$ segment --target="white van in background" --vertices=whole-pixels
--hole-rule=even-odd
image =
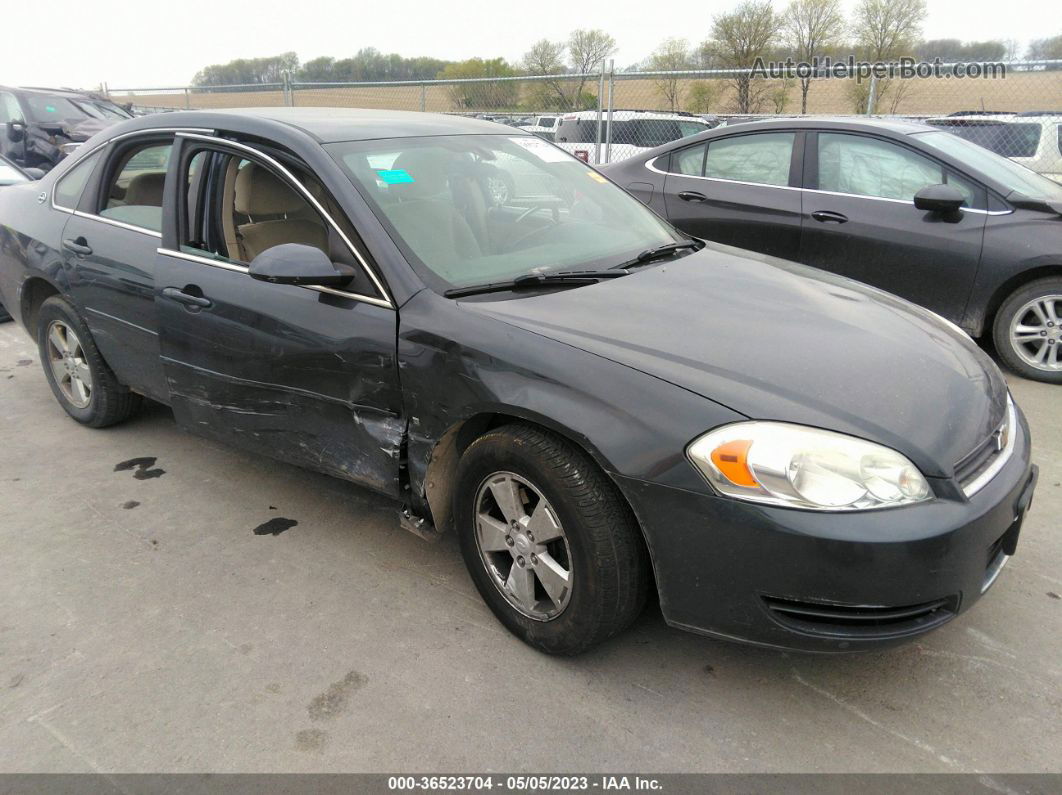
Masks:
[[[591,164],[602,164],[627,159],[651,148],[706,131],[716,126],[701,118],[688,113],[642,110],[614,110],[612,114],[612,131],[609,137],[607,114],[602,114],[600,162],[595,158],[598,112],[591,110],[562,115],[556,127],[554,139],[555,144]]]

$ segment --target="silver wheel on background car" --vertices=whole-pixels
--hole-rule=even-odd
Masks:
[[[566,536],[555,510],[539,489],[524,478],[510,472],[497,472],[486,478],[479,487],[475,500],[476,539],[481,559],[494,585],[508,602],[523,615],[539,621],[548,621],[560,615],[568,604],[572,590],[572,560]]]
[[[67,324],[57,320],[50,324],[47,334],[47,343],[48,363],[56,383],[64,396],[72,406],[81,409],[86,408],[91,400],[93,385],[92,375],[81,343],[76,334]]]
[[[1009,330],[1011,344],[1016,354],[1031,367],[1048,372],[1062,372],[1062,324],[1062,294],[1048,294],[1029,301],[1019,308],[1012,317]]]

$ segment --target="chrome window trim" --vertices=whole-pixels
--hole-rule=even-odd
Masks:
[[[1017,411],[1012,398],[1008,393],[1005,425],[1008,429],[1007,440],[1005,447],[986,470],[973,480],[963,487],[963,493],[968,498],[972,497],[993,479],[1009,461],[1013,453],[1019,429],[1017,423]]]
[[[660,175],[677,177],[729,184],[779,189],[845,197],[902,204],[913,206],[913,201],[839,192],[789,186],[774,185],[769,183],[757,183],[719,178],[681,174],[662,170],[655,165],[655,161],[664,155],[660,155],[644,163],[645,168]],[[991,216],[1007,215],[1014,213],[1013,209],[994,211],[963,207],[959,209],[965,213],[981,214]]]
[[[93,220],[131,231],[137,232],[161,239],[162,233],[157,231],[112,219],[102,216],[84,212],[82,211],[74,210],[69,213],[75,216]]]
[[[152,135],[158,133],[172,133],[176,134],[183,131],[213,133],[212,129],[189,127],[182,127],[178,128],[152,128],[132,131],[113,136],[101,142],[78,157],[77,162],[57,177],[50,190],[51,196],[50,202],[52,209],[69,214],[82,216],[117,224],[121,224],[99,216],[78,211],[74,208],[68,208],[60,206],[55,203],[55,192],[61,182],[65,179],[85,160],[98,151],[116,141],[140,135]],[[155,234],[154,230],[148,230],[130,225],[125,225],[139,231],[144,231]]]
[[[354,297],[367,302],[394,309],[394,305],[386,288],[360,251],[347,236],[335,220],[320,203],[291,172],[275,159],[253,147],[213,135],[205,135],[189,132],[178,132],[177,137],[203,141],[246,152],[268,164],[299,190],[311,205],[328,223],[356,258],[379,292],[383,299],[321,287],[311,288],[323,292],[348,297]]]
[[[160,247],[156,250],[158,254],[185,260],[238,273],[249,274],[249,267],[175,250]],[[389,309],[395,308],[388,302],[379,298],[317,285],[297,285],[301,288],[345,298]]]

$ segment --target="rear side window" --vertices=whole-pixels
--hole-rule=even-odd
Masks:
[[[53,191],[53,202],[57,207],[72,210],[77,207],[82,193],[101,156],[100,150],[83,159],[59,179]]]
[[[692,176],[703,176],[705,155],[707,148],[706,143],[701,145],[681,150],[672,155],[671,167],[670,171],[677,174]]]
[[[172,142],[154,142],[129,149],[122,153],[101,198],[100,216],[159,233],[162,228],[162,210],[164,186]]]
[[[0,123],[17,122],[24,122],[24,115],[16,96],[8,92],[0,92]]]
[[[719,139],[711,142],[708,149],[705,170],[705,176],[712,178],[779,186],[788,186],[791,159],[796,133],[784,133],[766,133]]]

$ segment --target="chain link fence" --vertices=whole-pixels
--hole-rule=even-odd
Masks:
[[[901,117],[929,121],[1062,181],[1062,61],[1027,61],[1010,63],[944,65],[932,76],[893,77],[783,76],[762,76],[748,68],[659,72],[616,71],[608,66],[601,73],[405,82],[347,83],[305,83],[286,77],[281,83],[198,87],[111,89],[107,92],[114,101],[132,104],[139,112],[270,106],[344,107],[439,112],[484,117],[529,130],[596,164],[628,158],[639,151],[722,124],[734,124],[753,119],[799,115],[861,115]]]

